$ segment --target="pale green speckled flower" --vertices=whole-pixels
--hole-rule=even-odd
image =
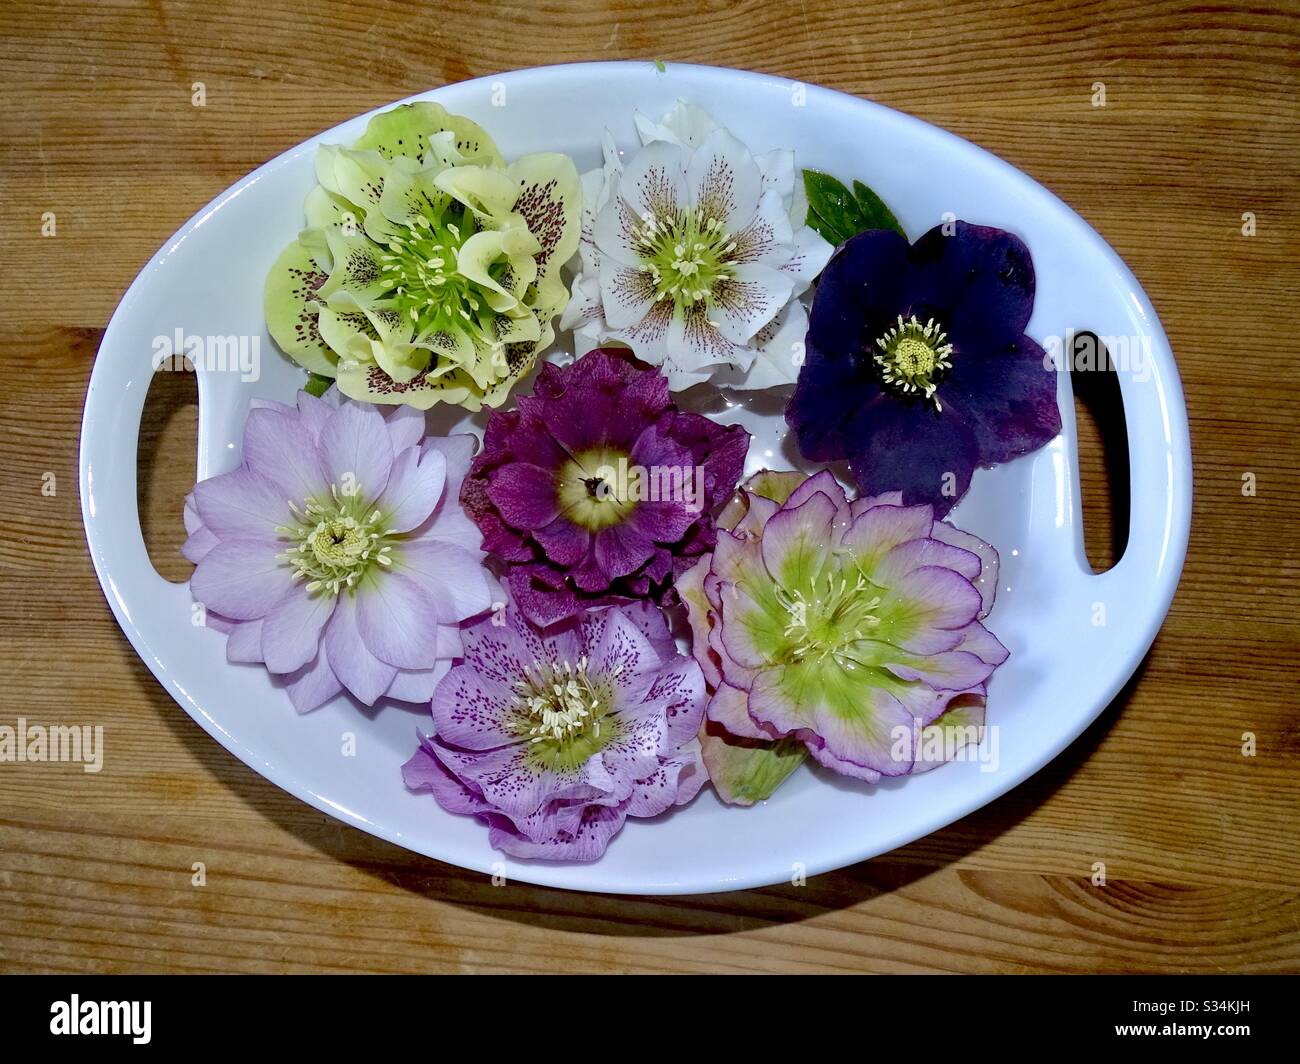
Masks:
[[[279,346],[308,371],[336,380],[342,393],[355,399],[427,408],[440,401],[468,407],[498,406],[554,338],[552,320],[569,302],[559,268],[575,252],[580,233],[578,174],[569,157],[552,153],[530,154],[507,166],[492,140],[478,125],[431,102],[402,105],[376,116],[352,148],[325,144],[318,149],[315,187],[306,200],[307,228],[280,255],[266,279],[265,308],[269,330]]]

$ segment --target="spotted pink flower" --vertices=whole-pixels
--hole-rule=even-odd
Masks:
[[[531,625],[513,606],[464,628],[464,659],[439,682],[432,701],[434,734],[425,738],[403,771],[408,788],[429,793],[448,811],[479,816],[489,824],[491,845],[515,857],[586,861],[598,858],[628,817],[652,817],[691,800],[706,779],[695,738],[703,715],[705,685],[698,663],[678,653],[660,611],[644,602],[628,606],[589,610],[544,630]]]

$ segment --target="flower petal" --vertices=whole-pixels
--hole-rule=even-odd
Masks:
[[[884,775],[901,775],[911,770],[910,758],[903,762],[892,755],[900,728],[908,738],[913,727],[911,714],[898,699],[880,686],[866,684],[830,657],[817,664],[809,662],[790,667],[773,667],[760,672],[750,693],[750,712],[759,720],[770,724],[783,733],[812,733],[818,741],[813,745],[826,747],[837,760]]]
[[[393,574],[380,574],[408,577],[425,600],[424,611],[435,613],[438,623],[453,624],[484,612],[492,606],[492,592],[487,571],[477,554],[453,543],[432,538],[405,540],[393,548]]]
[[[395,457],[405,450],[418,444],[424,439],[427,430],[425,412],[409,406],[398,406],[385,417],[385,423],[390,435]]]
[[[791,738],[774,741],[742,739],[720,730],[706,732],[701,738],[702,755],[710,780],[721,799],[729,805],[751,806],[770,797],[775,791],[807,757],[808,749],[804,742]]]
[[[436,602],[422,585],[403,572],[368,573],[357,587],[355,595],[357,628],[366,645],[376,657],[392,666],[411,669],[431,668],[437,661],[436,643],[428,637],[442,618],[438,614],[447,607]]]
[[[687,155],[681,148],[665,142],[656,142],[643,147],[629,161],[619,182],[619,192],[637,221],[651,216],[662,219],[672,218],[687,202]],[[597,244],[608,254],[625,253],[628,233],[610,230],[606,212],[597,217],[594,233]],[[637,259],[623,259],[634,263]]]
[[[872,632],[874,638],[920,654],[930,654],[951,649],[957,642],[948,636],[974,621],[981,607],[980,595],[971,583],[953,570],[936,566],[924,566],[907,573],[885,592],[878,610],[880,623]]]
[[[321,269],[306,246],[295,240],[277,258],[266,278],[264,293],[264,311],[269,332],[280,349],[309,371],[333,378],[338,357],[321,338],[317,322],[317,292],[326,280],[329,272]]]
[[[860,491],[868,495],[890,490],[902,490],[905,504],[932,504],[936,518],[943,516],[966,492],[980,455],[975,432],[957,410],[945,408],[941,414],[920,403],[909,404],[881,394],[859,412],[846,432],[850,466]]]
[[[594,805],[583,805],[581,815],[571,830],[557,832],[540,841],[534,841],[496,817],[491,817],[492,827],[489,836],[490,844],[515,858],[550,860],[593,861],[602,856],[612,837],[621,830],[627,816],[625,806],[620,804],[616,806]]]
[[[903,237],[892,230],[868,230],[846,241],[830,258],[818,282],[817,294],[810,313],[809,345],[818,349],[831,361],[842,363],[863,352],[878,334],[870,331],[878,324],[892,322],[900,310],[908,268],[909,245]]]
[[[762,175],[749,149],[728,131],[720,127],[708,134],[690,158],[686,176],[692,202],[701,220],[718,219],[729,233],[738,234],[753,217],[758,206],[763,182]],[[656,145],[650,145],[637,155],[643,154]],[[627,172],[632,175],[633,169],[630,165]]]
[[[877,566],[892,549],[901,544],[928,537],[934,523],[931,506],[883,506],[870,508],[859,513],[842,537],[841,546],[852,554],[859,567],[869,578],[873,577]]]
[[[977,351],[966,345],[953,360],[953,369],[939,390],[941,401],[956,408],[974,427],[980,451],[980,464],[986,466],[1004,462],[1041,447],[1061,431],[1061,420],[1057,397],[1057,371],[1046,366],[1044,350],[1026,335],[1014,341],[990,346]]]
[[[462,781],[446,768],[435,755],[436,745],[425,737],[415,753],[402,767],[403,780],[407,788],[417,793],[431,793],[442,808],[455,814],[474,814],[487,812],[492,808],[478,789]]]
[[[789,276],[763,263],[744,263],[733,269],[731,279],[717,282],[713,291],[714,304],[709,317],[723,337],[738,345],[747,345],[759,330],[773,320],[793,296],[793,281]]]
[[[264,542],[235,539],[222,541],[202,558],[191,577],[190,585],[194,598],[208,609],[231,619],[246,621],[265,617],[291,589],[291,572],[289,567],[277,558],[277,546]]]
[[[283,678],[291,701],[296,711],[301,714],[317,708],[339,693],[343,689],[330,664],[323,645],[314,659],[295,672]]]
[[[339,681],[363,704],[371,705],[386,692],[396,676],[397,668],[381,660],[371,651],[362,638],[358,625],[358,608],[359,596],[343,593],[324,632],[323,648]]]
[[[468,750],[488,750],[518,742],[525,737],[519,730],[522,718],[514,688],[482,674],[470,665],[459,665],[450,670],[438,685],[433,695],[431,708],[435,729],[440,739],[454,746]]]
[[[333,613],[337,602],[336,596],[322,593],[309,593],[300,581],[294,585],[267,614],[262,624],[261,650],[268,670],[273,673],[292,673],[313,660],[317,654],[322,629]]]
[[[409,447],[399,454],[393,464],[383,495],[375,501],[384,513],[383,520],[387,529],[401,533],[407,532],[423,523],[429,518],[442,495],[446,480],[446,459],[438,451],[428,451],[422,458],[419,447]]]
[[[546,526],[560,514],[554,472],[523,461],[516,461],[498,468],[491,475],[486,493],[506,521],[518,529],[530,530]]]
[[[916,241],[908,253],[909,308],[902,310],[904,317],[913,312],[922,322],[933,316],[942,323],[953,338],[980,336],[995,342],[1013,343],[1023,335],[1033,310],[1036,277],[1029,250],[1021,239],[1003,230],[957,221],[948,232],[945,225],[935,226]],[[960,360],[960,353],[954,360],[954,368]]]
[[[598,531],[594,537],[594,549],[596,562],[607,577],[613,579],[634,573],[654,552],[654,543],[631,523],[610,525]]]
[[[651,274],[637,267],[626,265],[610,257],[601,260],[599,271],[599,284],[605,321],[612,329],[622,329],[634,326],[643,321],[651,310],[657,295],[656,284]]]
[[[274,482],[281,490],[283,497],[300,505],[306,500],[329,497],[328,487],[313,439],[296,412],[288,414],[269,408],[251,410],[246,421],[242,445],[242,460],[245,466]]]
[[[193,491],[194,504],[205,528],[222,540],[241,539],[273,544],[277,541],[277,529],[292,522],[292,516],[283,488],[260,473],[244,467],[197,483]]]
[[[235,623],[230,631],[227,643],[227,660],[233,663],[262,663],[264,659],[261,645],[262,619]]]
[[[539,243],[540,249],[535,255],[538,270],[537,283],[541,285],[573,256],[578,247],[581,231],[581,190],[579,176],[572,160],[565,154],[549,152],[522,156],[508,167],[506,173],[518,191],[512,210],[524,219],[529,230]]]
[[[796,388],[785,412],[786,421],[796,435],[800,453],[810,461],[825,462],[843,460],[851,454],[847,433],[861,409],[882,394],[873,372],[861,367],[857,359],[833,356],[814,344],[811,329],[808,334],[806,356],[798,375]]]
[[[980,572],[971,580],[980,591],[983,602],[981,616],[986,615],[992,608],[996,593],[1000,562],[998,552],[994,547],[975,536],[944,521],[935,521],[929,534],[934,538],[953,545],[977,555],[981,561]]]
[[[372,500],[381,496],[387,484],[394,458],[391,438],[386,429],[383,417],[374,406],[357,403],[347,403],[332,414],[323,429],[319,450],[326,475],[343,495],[359,493],[362,498]]]
[[[832,528],[838,512],[835,502],[825,494],[817,492],[798,505],[784,508],[770,519],[764,528],[761,543],[762,559],[771,579],[786,589],[807,592],[816,585],[833,544]]]

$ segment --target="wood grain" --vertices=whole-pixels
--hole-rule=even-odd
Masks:
[[[1294,530],[1300,367],[1293,327],[1299,289],[1297,5],[1155,0],[863,5],[656,0],[529,4],[438,3],[17,3],[8,4],[0,60],[0,225],[4,235],[0,416],[0,721],[103,721],[113,755],[99,776],[70,765],[0,765],[0,971],[692,971],[1255,972],[1300,970],[1300,792],[1297,672],[1300,555]],[[1040,180],[1082,213],[1132,266],[1158,308],[1179,359],[1192,419],[1196,475],[1195,525],[1185,576],[1167,622],[1138,677],[1083,738],[1045,770],[991,807],[889,856],[796,886],[680,900],[599,897],[506,885],[423,859],[332,821],[271,786],[208,739],[164,693],[128,647],[103,601],[84,548],[75,484],[80,407],[103,325],[135,272],[178,225],[229,183],[312,132],[417,90],[512,67],[594,58],[711,62],[820,83],[916,114],[982,144]],[[160,570],[178,580],[179,502],[193,472],[193,417],[182,378],[171,378],[143,431],[142,514]],[[1087,543],[1095,561],[1113,561],[1102,450],[1084,417]],[[45,211],[57,214],[57,237],[40,236]],[[205,82],[207,106],[191,106],[192,82]],[[1257,756],[1241,756],[1244,731],[1257,735]],[[203,861],[208,885],[191,886],[191,866]],[[1096,81],[1106,83],[1107,106],[1090,105]],[[1243,212],[1255,213],[1257,235],[1242,235]],[[1104,888],[1090,881],[1095,861],[1108,869]],[[56,475],[56,495],[41,495],[44,473]],[[1242,495],[1244,473],[1256,474],[1256,495]]]

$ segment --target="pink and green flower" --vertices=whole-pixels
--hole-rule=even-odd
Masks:
[[[831,473],[824,471],[804,480],[796,474],[759,474],[721,516],[716,550],[678,582],[694,634],[694,652],[713,690],[707,710],[704,756],[722,798],[746,805],[768,796],[807,754],[826,767],[865,781],[906,774],[919,768],[911,754],[919,731],[940,721],[950,707],[966,716],[982,706],[988,678],[1008,653],[981,621],[991,607],[996,582],[997,552],[976,537],[934,519],[931,506],[902,506],[899,493],[849,501]]]

